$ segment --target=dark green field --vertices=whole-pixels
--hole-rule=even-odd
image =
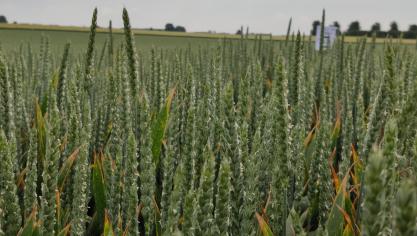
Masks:
[[[63,50],[64,44],[69,41],[74,52],[79,52],[85,50],[87,46],[89,32],[84,32],[45,30],[15,29],[0,29],[0,44],[4,50],[16,50],[22,44],[26,44],[30,42],[33,48],[39,47],[41,41],[42,35],[47,36],[49,39],[52,51]],[[154,46],[158,48],[184,48],[189,46],[194,47],[200,46],[204,47],[210,44],[216,44],[220,39],[177,36],[144,35],[135,35],[136,45],[139,50],[145,50]],[[100,49],[109,35],[106,33],[97,33],[96,41],[96,47]],[[123,39],[123,34],[115,33],[114,39],[117,46]]]
[[[71,50],[76,54],[85,50],[88,42],[89,29],[84,27],[47,26],[46,25],[4,24],[0,26],[0,45],[4,51],[16,50],[22,45],[26,45],[30,42],[32,48],[36,50],[40,45],[42,36],[48,37],[52,52],[61,52],[66,42],[71,42]],[[166,49],[185,48],[189,47],[194,48],[218,45],[218,42],[224,39],[236,40],[241,36],[230,34],[189,33],[184,33],[160,31],[138,30],[133,30],[136,42],[136,46],[141,52],[154,47],[161,49]],[[103,28],[97,30],[96,45],[96,49],[100,50],[108,37],[107,29]],[[113,37],[115,45],[120,45],[124,37],[122,29],[114,29],[113,33]],[[403,39],[399,41],[403,45],[408,45],[415,48],[416,40]],[[345,37],[345,43],[356,43],[359,39],[356,37]],[[285,40],[285,36],[272,36],[272,39],[277,42]],[[379,38],[375,40],[377,44],[384,44],[385,39]],[[255,39],[256,35],[249,35],[249,39]],[[264,35],[263,39],[269,39],[269,35]],[[372,38],[368,38],[366,42],[371,42]],[[307,36],[304,40],[309,40]],[[393,40],[396,42],[399,40]]]

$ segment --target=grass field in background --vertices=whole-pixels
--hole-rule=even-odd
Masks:
[[[84,27],[62,26],[30,25],[26,24],[0,24],[0,43],[5,50],[10,50],[18,48],[23,43],[31,42],[33,48],[40,44],[42,35],[48,36],[51,43],[51,50],[61,50],[66,42],[71,41],[72,50],[79,51],[85,50],[88,40],[89,28]],[[239,39],[240,35],[219,34],[170,32],[154,30],[143,30],[135,29],[134,31],[137,46],[139,50],[145,50],[154,46],[160,48],[179,48],[205,46],[211,44],[215,45],[220,40],[225,38],[230,39]],[[99,28],[97,31],[97,47],[100,48],[107,38],[108,28]],[[114,40],[116,44],[124,40],[123,29],[113,29]],[[286,37],[280,36],[273,36],[273,40],[282,40]],[[270,36],[263,35],[263,38],[270,38]],[[255,39],[254,35],[248,38]]]
[[[87,46],[89,33],[87,32],[64,31],[30,30],[24,29],[18,30],[4,29],[0,29],[0,42],[5,50],[17,49],[21,43],[31,42],[31,46],[35,48],[40,45],[42,34],[48,37],[51,44],[51,51],[62,50],[66,42],[71,42],[71,50],[78,52],[85,50]],[[140,35],[135,35],[137,48],[140,50],[144,50],[155,46],[159,48],[174,48],[200,45],[204,45],[216,42],[218,40],[203,38],[182,37],[162,36]],[[108,37],[107,33],[97,33],[96,44],[97,48],[101,48],[105,41]],[[124,39],[122,34],[114,34],[114,41],[116,45]]]
[[[70,41],[72,46],[72,50],[79,52],[85,50],[88,40],[89,27],[65,26],[25,24],[0,24],[0,43],[4,50],[15,50],[23,43],[31,42],[32,47],[40,45],[42,35],[48,36],[51,43],[51,50],[61,50],[66,42]],[[175,32],[170,32],[155,30],[134,29],[136,44],[139,50],[145,50],[154,46],[160,48],[179,48],[205,46],[210,44],[214,45],[220,40],[225,39],[240,39],[239,35],[219,33],[189,32],[191,33]],[[103,44],[107,37],[108,28],[97,28],[97,45],[98,49]],[[123,40],[123,29],[113,29],[115,44]],[[406,45],[415,45],[417,41],[403,38],[400,42]],[[356,43],[359,37],[352,37],[345,37],[346,42],[351,43]],[[285,36],[272,36],[272,40],[281,41],[285,40]],[[376,43],[384,43],[385,39],[378,38]],[[263,35],[263,39],[270,39],[270,35]],[[249,35],[249,39],[254,39],[256,35]],[[366,39],[371,42],[371,38]],[[309,38],[305,37],[306,41]],[[393,40],[398,42],[398,39]]]

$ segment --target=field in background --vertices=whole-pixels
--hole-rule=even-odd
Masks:
[[[79,51],[85,50],[88,40],[89,28],[84,27],[62,26],[28,25],[24,24],[0,24],[0,42],[5,50],[18,48],[20,44],[30,42],[33,47],[40,45],[42,35],[48,36],[52,45],[51,50],[61,50],[67,41],[71,41],[72,50]],[[136,45],[139,50],[145,50],[154,46],[160,48],[177,48],[205,46],[211,44],[215,45],[220,40],[225,38],[230,39],[240,39],[239,35],[220,34],[200,33],[193,33],[171,32],[152,30],[141,30],[135,29],[134,32],[136,41]],[[108,28],[99,28],[97,31],[97,46],[100,47],[105,41],[107,37]],[[115,43],[119,43],[124,37],[122,29],[113,29]],[[285,40],[284,36],[274,36],[273,40]],[[264,35],[263,38],[269,38],[269,36]],[[254,35],[248,37],[254,39]]]
[[[85,27],[67,26],[40,25],[24,24],[0,24],[0,43],[5,50],[18,48],[21,43],[31,42],[34,47],[40,45],[42,35],[48,36],[52,45],[51,50],[61,50],[66,41],[71,41],[72,46],[72,50],[79,51],[85,50],[87,44],[89,28]],[[205,46],[211,44],[215,44],[222,39],[240,39],[239,35],[216,33],[192,32],[187,33],[177,32],[170,32],[154,30],[150,30],[134,29],[136,44],[139,50],[144,50],[155,46],[159,48],[177,48]],[[108,28],[97,28],[97,46],[102,45],[107,37]],[[114,38],[117,43],[123,40],[123,29],[113,29]],[[417,41],[408,39],[402,39],[401,43],[407,45],[415,45]],[[347,36],[344,40],[349,43],[356,43],[359,38]],[[281,41],[285,40],[286,36],[271,36],[274,41]],[[376,43],[384,43],[385,39],[377,38]],[[249,39],[255,39],[255,35],[249,35]],[[271,37],[268,35],[261,36],[265,39]],[[366,39],[371,42],[371,38]],[[396,38],[394,42],[399,41]],[[308,36],[304,39],[308,40]]]
[[[22,43],[26,45],[29,41],[32,47],[37,48],[40,46],[42,35],[47,36],[51,44],[51,51],[62,51],[66,42],[71,42],[71,47],[74,52],[80,52],[86,50],[86,46],[88,43],[88,32],[57,30],[59,31],[21,29],[17,30],[13,29],[0,29],[0,43],[5,50],[16,50]],[[203,38],[181,37],[163,36],[141,35],[136,35],[136,45],[139,50],[145,50],[155,46],[159,48],[174,48],[200,45],[203,46],[217,42],[217,40]],[[101,48],[108,37],[106,33],[97,33],[96,42],[98,48]],[[123,39],[123,34],[114,34],[114,40],[118,45]]]

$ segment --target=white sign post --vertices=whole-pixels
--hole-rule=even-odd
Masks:
[[[337,35],[337,27],[333,26],[327,26],[324,28],[323,47],[325,49],[329,48],[332,46],[336,39]],[[321,25],[318,25],[316,29],[316,36],[315,45],[315,49],[318,50],[320,49],[321,29]]]

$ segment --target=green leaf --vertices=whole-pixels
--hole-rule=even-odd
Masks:
[[[292,208],[289,213],[286,222],[286,230],[285,235],[288,236],[298,236],[305,235],[305,234],[302,227],[302,222],[304,221],[295,210],[296,209]],[[303,217],[304,219],[306,218],[304,217]]]
[[[289,214],[286,221],[286,234],[284,235],[289,236],[294,236],[296,235],[294,223],[291,214]]]
[[[344,230],[343,232],[343,236],[353,236],[355,235],[351,227],[347,225]]]
[[[19,236],[30,236],[39,235],[39,227],[40,223],[36,220],[37,209],[34,209],[30,215],[26,220],[26,222],[24,226],[19,230],[18,235]]]
[[[157,116],[153,123],[151,133],[152,131],[152,150],[153,160],[156,165],[159,163],[159,159],[161,151],[161,147],[164,137],[165,137],[166,129],[168,126],[169,117],[170,109],[174,95],[175,95],[175,88],[172,88],[166,100],[166,102]]]
[[[48,93],[45,93],[45,94],[41,100],[41,106],[40,104],[41,111],[43,115],[47,112],[48,108],[48,102],[49,100]]]
[[[59,192],[63,193],[63,190],[65,183],[66,180],[71,171],[71,169],[74,163],[78,156],[80,148],[77,148],[65,161],[62,166],[59,173],[58,180],[58,184]]]
[[[349,173],[352,167],[350,167],[342,181],[339,187],[327,221],[326,226],[329,235],[342,236],[344,231],[345,225],[345,219],[344,214],[346,214],[346,204],[351,205],[350,199],[348,194],[346,191],[347,184],[349,177]],[[350,209],[347,210],[350,211]]]
[[[341,131],[342,120],[341,115],[341,107],[339,102],[336,107],[336,119],[335,121],[333,130],[331,134],[331,146],[334,147],[335,147],[338,139],[339,139]]]
[[[57,235],[58,236],[65,236],[69,235],[70,227],[71,225],[69,224],[61,230]]]
[[[36,101],[35,108],[35,118],[37,134],[38,144],[38,162],[43,162],[44,159],[46,154],[46,133],[45,122],[41,108],[38,102],[39,101]]]
[[[326,228],[327,230],[329,235],[340,236],[343,234],[344,226],[344,220],[342,212],[338,209],[337,205],[339,206],[343,206],[344,204],[344,200],[343,191],[339,191],[337,195],[334,203],[331,209],[328,220],[327,219]]]
[[[154,218],[155,226],[155,234],[156,236],[160,236],[162,235],[161,220],[161,213],[159,208],[155,200],[155,198],[152,198],[153,205],[155,209],[155,215],[154,213],[155,219]]]
[[[105,190],[104,175],[103,171],[104,171],[102,164],[102,159],[100,154],[94,156],[94,163],[92,167],[93,169],[92,173],[93,181],[93,194],[95,202],[96,214],[96,219],[101,233],[101,231],[104,222],[106,203],[105,194]]]
[[[104,227],[104,231],[103,236],[115,236],[114,232],[113,231],[112,225],[108,215],[106,211],[105,218]]]

